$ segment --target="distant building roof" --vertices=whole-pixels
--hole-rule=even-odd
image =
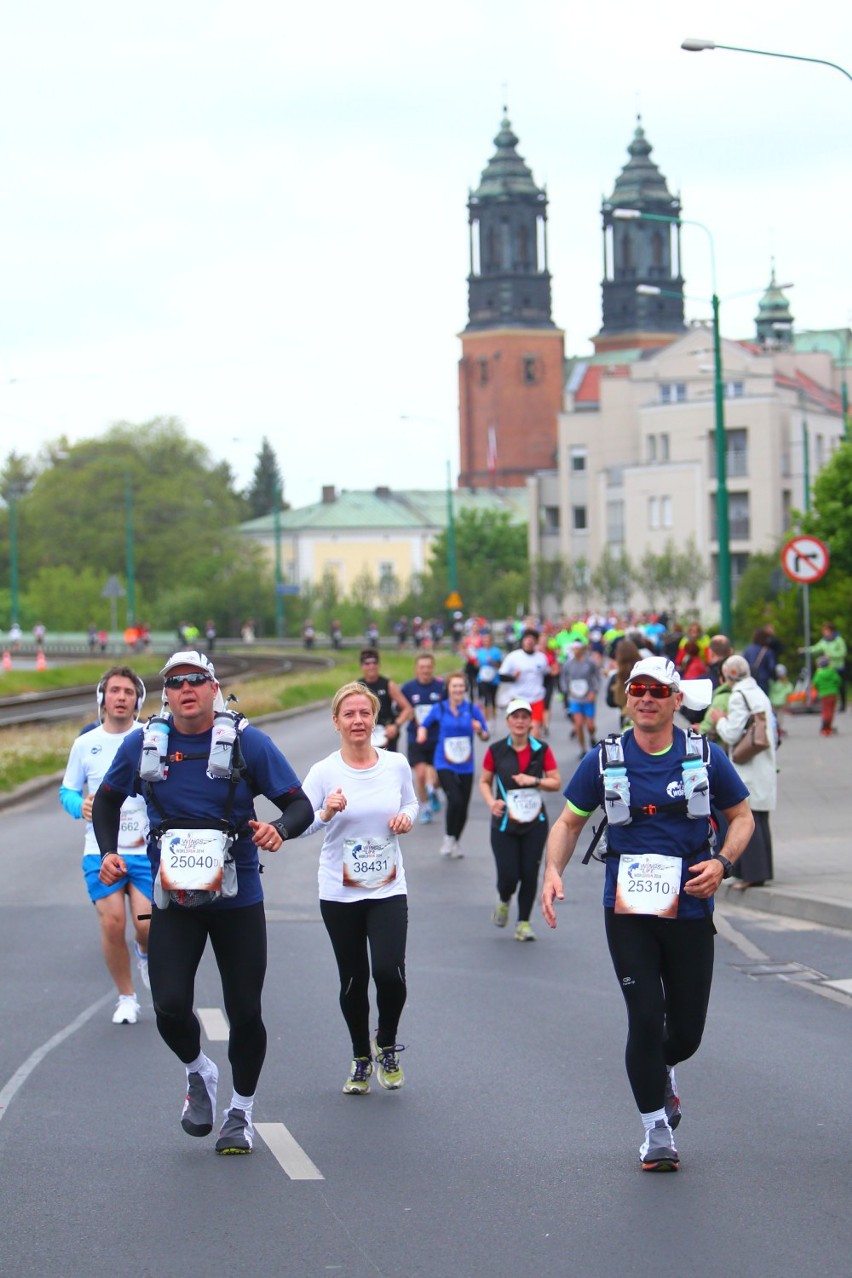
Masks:
[[[384,487],[368,490],[337,490],[327,486],[320,502],[304,507],[280,512],[280,527],[282,534],[311,530],[361,530],[388,529],[407,530],[444,528],[447,522],[447,495],[445,490],[394,490]],[[525,489],[501,490],[478,489],[453,492],[453,508],[456,515],[463,510],[494,510],[507,512],[512,523],[525,523],[528,519],[528,503]],[[271,514],[242,523],[238,530],[248,535],[273,535],[275,530],[275,516]]]

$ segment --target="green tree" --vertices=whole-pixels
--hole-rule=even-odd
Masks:
[[[529,593],[529,567],[527,551],[527,525],[512,523],[507,512],[462,509],[455,519],[456,561],[459,591],[466,611],[491,617],[505,615],[506,583],[500,578],[513,573],[512,596],[525,609]],[[433,543],[429,561],[429,582],[424,584],[424,594],[429,601],[426,613],[442,612],[450,589],[446,530],[442,530]]]
[[[628,555],[621,549],[614,551],[608,544],[604,549],[591,575],[591,584],[604,601],[609,610],[626,599],[629,594],[630,586],[633,575],[633,568]]]
[[[286,509],[287,505],[283,500],[283,483],[277,456],[268,439],[264,436],[257,458],[252,480],[244,495],[248,508],[247,518],[258,518],[272,513],[278,503],[279,509]]]
[[[548,599],[555,599],[557,610],[562,611],[564,598],[572,584],[572,565],[563,555],[550,558],[539,556],[530,562],[530,590],[538,615],[544,615]]]

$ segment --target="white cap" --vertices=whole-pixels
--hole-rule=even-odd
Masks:
[[[187,650],[178,652],[171,656],[160,672],[164,677],[173,669],[179,666],[192,666],[206,673],[214,680],[216,679],[215,669],[211,661],[205,654],[195,650]]]
[[[635,680],[652,679],[661,684],[672,687],[683,695],[683,704],[688,708],[696,711],[706,709],[711,703],[713,692],[712,680],[708,679],[682,680],[673,662],[666,658],[653,656],[640,659],[635,663],[625,683],[626,687]]]
[[[517,711],[526,711],[531,714],[532,710],[531,704],[527,699],[520,697],[516,697],[510,701],[506,708],[506,715],[507,717]]]

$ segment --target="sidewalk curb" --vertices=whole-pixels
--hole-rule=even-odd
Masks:
[[[716,894],[717,906],[725,904],[751,911],[789,917],[845,930],[852,931],[852,904],[833,898],[807,895],[781,886],[754,888],[742,893],[732,891],[730,884],[724,892]]]

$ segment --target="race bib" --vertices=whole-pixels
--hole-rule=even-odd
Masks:
[[[126,804],[121,808],[118,842],[118,849],[129,851],[144,848],[146,844],[147,815],[144,805],[130,805]]]
[[[444,755],[448,762],[456,764],[461,764],[466,762],[471,758],[472,748],[471,738],[467,736],[445,738],[443,745]]]
[[[651,915],[668,918],[676,918],[683,863],[681,858],[652,853],[636,856],[620,855],[616,891],[615,912],[620,914]]]
[[[394,835],[374,837],[344,838],[343,851],[342,881],[345,886],[369,890],[374,890],[394,881],[397,875],[398,841]]]
[[[223,870],[226,856],[231,840],[226,832],[212,829],[198,829],[186,830],[172,829],[163,831],[160,850],[160,880],[165,891],[221,891]]]
[[[385,725],[374,725],[371,735],[371,744],[376,748],[381,748],[387,746],[387,737]]]
[[[497,670],[492,666],[486,665],[480,667],[478,675],[479,681],[485,683],[492,683],[497,677]]]
[[[509,817],[513,820],[520,823],[528,823],[536,819],[542,810],[542,797],[538,789],[531,787],[511,789],[506,792],[506,805]]]
[[[586,679],[573,679],[569,681],[569,690],[572,698],[579,699],[585,696],[590,688]]]
[[[414,707],[415,713],[415,718],[418,725],[422,724],[430,712],[432,708],[431,704],[427,703],[419,704]]]

